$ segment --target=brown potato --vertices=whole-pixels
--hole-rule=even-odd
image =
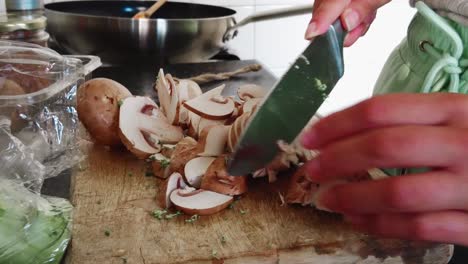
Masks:
[[[121,141],[118,133],[119,129],[118,125],[119,107],[119,101],[132,95],[126,87],[112,80],[103,78],[96,78],[85,83],[78,89],[77,104],[78,117],[96,143],[113,146],[120,145]]]

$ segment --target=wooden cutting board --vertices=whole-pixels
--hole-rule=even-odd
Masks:
[[[85,143],[82,148],[88,159],[72,174],[71,200],[75,207],[73,218],[73,238],[65,262],[74,264],[135,263],[145,264],[170,263],[315,263],[323,264],[376,263],[440,264],[448,262],[453,250],[452,246],[377,239],[353,232],[338,216],[316,211],[310,207],[282,206],[278,193],[285,185],[287,178],[282,176],[276,185],[267,184],[264,178],[249,182],[249,192],[235,203],[233,207],[215,215],[202,217],[193,223],[186,222],[190,217],[185,215],[169,220],[158,221],[150,213],[158,207],[156,199],[161,181],[153,177],[145,177],[147,164],[123,150],[111,150]],[[103,68],[98,76],[115,79],[130,88],[134,94],[155,95],[151,88],[154,81],[154,71],[143,68],[131,71],[127,68],[117,69]],[[167,71],[177,77],[184,78],[207,72],[233,71],[256,61],[233,61],[229,62],[171,66]],[[270,88],[276,80],[266,69],[255,73],[246,74],[227,83],[229,89],[236,89],[241,83],[254,83]],[[219,84],[213,83],[205,89]]]
[[[452,254],[453,246],[389,240],[380,240],[352,231],[338,216],[317,211],[309,207],[282,206],[278,193],[278,186],[284,186],[285,177],[276,185],[268,185],[264,179],[252,180],[249,184],[250,191],[234,204],[233,208],[211,216],[204,216],[192,223],[185,222],[191,217],[183,215],[170,220],[157,220],[151,215],[152,211],[158,208],[155,198],[158,192],[161,181],[153,177],[145,176],[147,165],[144,161],[138,161],[130,154],[122,150],[111,150],[89,143],[82,148],[88,156],[87,161],[73,174],[71,200],[75,207],[73,218],[73,239],[65,263],[83,264],[110,263],[300,263],[417,263],[438,264],[447,263]]]

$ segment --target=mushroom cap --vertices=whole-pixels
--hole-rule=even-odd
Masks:
[[[233,201],[233,197],[206,190],[196,190],[187,192],[182,189],[177,189],[171,192],[170,198],[171,202],[175,205],[176,208],[182,211],[187,214],[192,215],[196,214],[199,215],[210,215],[218,212],[224,209]]]
[[[132,96],[128,89],[119,83],[109,79],[103,78],[96,78],[86,82],[79,87],[77,94],[77,111],[79,119],[96,143],[111,146],[117,146],[122,144],[119,135],[119,101],[131,96]]]

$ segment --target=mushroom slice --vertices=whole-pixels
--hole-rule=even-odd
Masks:
[[[190,160],[185,166],[184,173],[185,171],[185,179],[187,183],[191,186],[196,188],[200,188],[202,178],[205,173],[210,165],[211,165],[216,158],[210,157],[197,157],[197,158]]]
[[[249,121],[251,116],[251,112],[248,112],[243,114],[238,118],[236,120],[230,128],[228,134],[227,144],[229,152],[233,152],[238,141],[247,125]]]
[[[201,137],[201,134],[204,129],[209,126],[218,125],[223,125],[225,124],[225,120],[213,120],[202,118],[199,119],[198,129],[197,131],[198,137]]]
[[[181,101],[187,101],[191,99],[195,98],[203,94],[201,89],[199,85],[195,82],[191,80],[187,79],[179,79],[178,81],[178,85]]]
[[[187,137],[182,140],[176,145],[173,153],[171,158],[171,162],[169,168],[170,173],[177,172],[184,175],[184,169],[187,162],[197,157],[197,142],[193,138]]]
[[[202,179],[201,188],[205,190],[208,190],[227,195],[241,195],[247,191],[247,178],[244,176],[230,176],[227,171],[226,164],[227,155],[222,155],[215,160],[209,167]]]
[[[248,99],[243,105],[243,110],[242,108],[243,113],[251,112],[255,112],[254,111],[259,104],[263,101],[263,98],[255,98],[251,99]]]
[[[153,155],[149,158],[151,161],[153,174],[157,177],[162,179],[166,179],[169,175],[169,171],[170,159],[160,153],[158,153]]]
[[[295,172],[291,178],[289,187],[288,188],[286,196],[286,202],[290,204],[300,204],[304,206],[313,204],[314,200],[314,194],[319,190],[319,185],[308,180],[306,176],[306,170],[304,165]]]
[[[253,84],[248,84],[240,87],[237,92],[240,99],[246,101],[253,98],[263,98],[267,94],[267,90],[264,88],[260,86]]]
[[[200,151],[199,156],[211,157],[215,157],[221,155],[225,152],[225,148],[228,136],[228,132],[230,127],[222,125],[215,126],[208,126],[202,131],[198,145],[198,150]]]
[[[181,174],[177,173],[173,173],[163,182],[162,187],[158,195],[158,200],[162,208],[168,208],[172,206],[170,196],[173,191],[180,188],[184,188],[187,186],[186,185]]]
[[[167,119],[158,108],[156,104],[149,97],[136,97],[126,98],[120,108],[119,115],[119,136],[126,147],[139,158],[147,158],[152,154],[160,152],[158,145],[161,143],[174,143],[183,138],[183,133],[181,128],[173,126],[169,123]],[[147,110],[151,107],[151,111]]]
[[[170,89],[170,85],[166,79],[163,69],[160,69],[159,71],[155,89],[156,89],[158,97],[163,113],[167,115],[168,111],[169,111],[171,102]]]
[[[188,136],[195,138],[199,138],[198,137],[199,132],[198,131],[201,118],[200,116],[190,111],[188,113],[188,120],[189,118],[188,124],[189,122],[188,129],[188,133],[187,131]]]
[[[235,108],[234,101],[228,98],[221,97],[221,93],[225,87],[225,85],[221,86],[213,89],[199,96],[184,103],[184,106],[189,110],[205,118],[215,120],[221,120],[226,119],[231,116]]]
[[[179,100],[179,93],[177,85],[176,85],[174,80],[170,74],[167,74],[166,77],[170,87],[170,89],[172,92],[170,96],[170,104],[167,112],[166,113],[168,119],[170,123],[174,125],[178,125],[179,123],[179,118],[181,105],[182,105]]]
[[[192,215],[196,214],[199,215],[210,215],[219,212],[224,209],[228,207],[231,202],[233,201],[233,197],[206,190],[196,190],[193,188],[186,188],[186,190],[182,189],[177,189],[173,191],[170,196],[170,199],[177,209],[182,211],[187,214]]]
[[[172,144],[163,144],[161,147],[161,154],[166,157],[172,157],[174,152],[175,148],[176,145]]]

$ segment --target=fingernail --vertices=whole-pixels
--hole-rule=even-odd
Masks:
[[[359,14],[355,11],[352,9],[346,9],[343,13],[342,18],[343,16],[343,21],[347,30],[350,31],[354,29],[360,24],[359,21]]]
[[[310,129],[303,134],[301,140],[302,145],[306,148],[310,148],[310,149],[315,147],[317,140],[317,136],[313,128],[311,129]]]
[[[305,34],[305,38],[308,40],[309,40],[318,35],[317,29],[318,29],[317,23],[315,22],[311,22],[308,27]]]
[[[336,196],[335,194],[334,196],[333,188],[339,185],[345,184],[347,182],[341,181],[336,181],[330,183],[321,185],[317,191],[314,195],[312,200],[315,205],[316,208],[323,211],[331,212],[335,212],[338,207]]]

